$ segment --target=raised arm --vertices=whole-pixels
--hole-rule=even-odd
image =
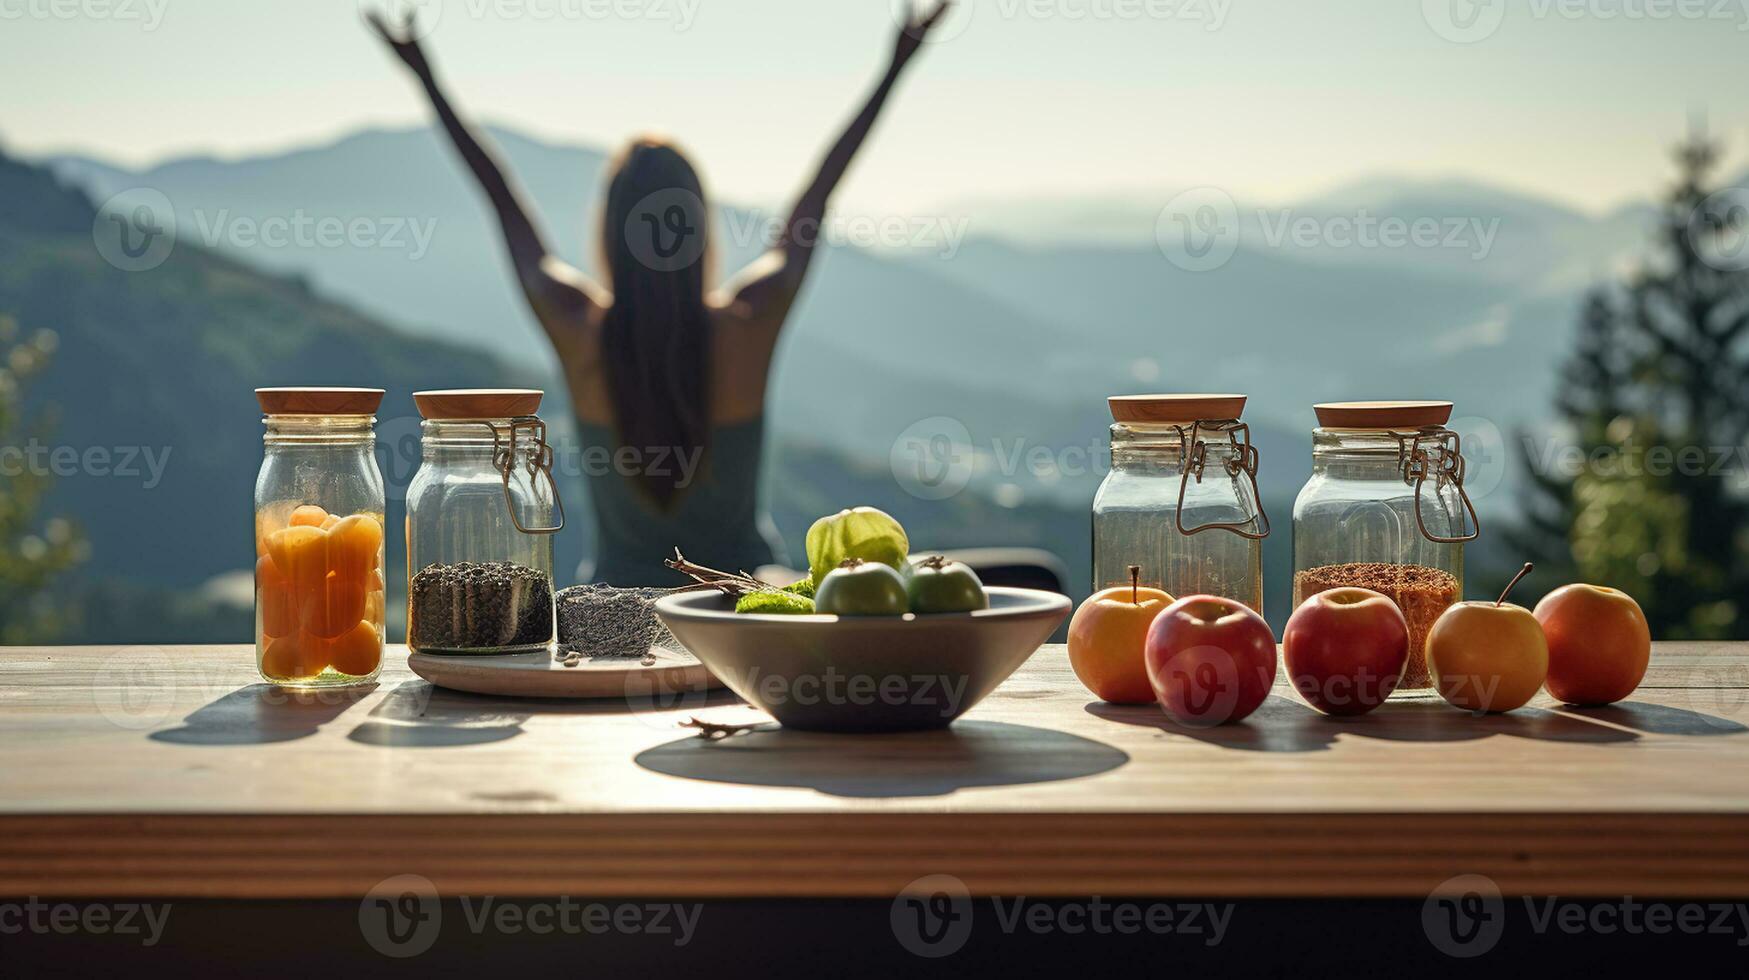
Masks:
[[[457,114],[441,88],[414,34],[412,13],[397,32],[377,12],[368,14],[374,30],[420,81],[450,140],[485,192],[496,213],[516,275],[529,304],[555,343],[561,343],[561,331],[578,322],[577,315],[605,301],[601,290],[584,275],[552,254],[530,217],[518,191],[507,178],[495,156]]]
[[[726,287],[731,307],[747,319],[779,328],[802,285],[820,237],[829,200],[876,121],[898,79],[927,36],[949,10],[954,0],[941,0],[926,14],[914,16],[898,31],[890,64],[868,99],[825,156],[813,178],[794,205],[784,225],[779,243],[744,270]]]

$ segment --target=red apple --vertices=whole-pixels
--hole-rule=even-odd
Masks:
[[[1150,683],[1163,709],[1178,723],[1205,728],[1243,719],[1256,710],[1266,698],[1277,674],[1275,640],[1266,622],[1246,605],[1230,599],[1203,595],[1182,598],[1156,616],[1146,638],[1145,660]]]
[[[1376,591],[1360,588],[1336,588],[1309,597],[1291,616],[1283,636],[1284,663],[1295,689],[1313,707],[1327,715],[1350,716],[1367,713],[1383,703],[1400,682],[1408,658],[1409,632],[1404,616],[1392,599]]]
[[[1552,696],[1565,703],[1579,705],[1605,705],[1628,697],[1641,683],[1649,663],[1651,640],[1648,624],[1636,600],[1619,590],[1575,583],[1555,590],[1538,603],[1533,613],[1544,629],[1548,646],[1547,689]]]

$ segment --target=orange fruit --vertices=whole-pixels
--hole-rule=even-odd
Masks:
[[[330,666],[342,673],[355,676],[368,675],[379,666],[382,650],[381,637],[374,626],[367,622],[357,622],[352,629],[326,644],[327,659]]]
[[[256,594],[260,626],[264,635],[269,638],[277,638],[287,636],[295,629],[297,616],[294,596],[288,583],[273,562],[270,556],[264,555],[258,559],[255,572]]]
[[[300,634],[273,639],[268,645],[262,656],[261,670],[264,676],[273,681],[293,681],[315,676],[325,668],[326,664],[319,661],[322,653],[319,644]]]
[[[373,516],[360,514],[346,517],[338,521],[330,531],[330,570],[341,573],[345,577],[358,579],[362,590],[365,586],[365,577],[378,566],[378,557],[383,545],[384,532],[381,524]]]
[[[292,511],[289,521],[289,526],[306,526],[321,527],[329,516],[325,509],[317,505],[307,504],[298,507]]]

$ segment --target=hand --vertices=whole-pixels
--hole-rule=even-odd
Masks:
[[[928,34],[945,16],[953,5],[954,0],[939,0],[932,11],[924,15],[913,14],[905,25],[901,27],[896,39],[893,60],[895,68],[904,66],[915,54],[922,44]]]
[[[392,28],[379,11],[373,10],[367,14],[368,20],[377,34],[410,69],[422,78],[429,76],[430,69],[415,34],[415,14],[409,10],[399,30]]]

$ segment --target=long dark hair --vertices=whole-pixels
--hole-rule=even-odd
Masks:
[[[626,146],[612,167],[603,216],[601,248],[612,283],[613,302],[605,317],[601,349],[620,445],[637,449],[646,464],[667,461],[656,473],[647,464],[636,478],[641,491],[664,510],[670,508],[683,490],[680,469],[672,453],[708,450],[711,342],[705,284],[711,257],[708,212],[699,175],[683,153],[667,141],[643,137]]]

